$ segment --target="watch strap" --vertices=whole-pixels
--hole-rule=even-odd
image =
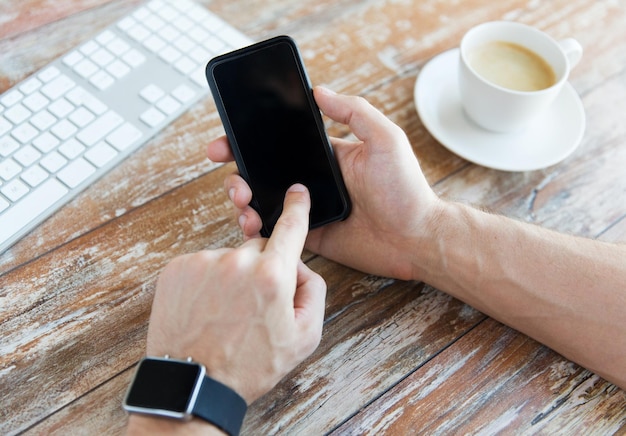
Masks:
[[[247,410],[247,405],[244,399],[237,393],[227,386],[205,375],[192,411],[193,415],[198,417],[211,423],[232,436],[238,436]]]

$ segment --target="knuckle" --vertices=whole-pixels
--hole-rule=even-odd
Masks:
[[[278,220],[275,226],[288,231],[293,229],[297,229],[304,226],[304,221],[301,215],[290,212],[285,212]]]
[[[258,264],[257,266],[256,273],[259,285],[259,291],[262,292],[263,297],[270,301],[277,299],[281,294],[281,288],[286,267],[282,261],[278,256],[264,256]]]

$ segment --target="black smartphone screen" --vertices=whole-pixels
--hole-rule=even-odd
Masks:
[[[263,222],[263,235],[269,236],[281,212],[286,190],[296,182],[304,184],[311,194],[310,228],[317,227],[346,217],[349,212],[349,199],[317,106],[314,101],[310,84],[296,46],[291,38],[283,36],[271,39],[213,59],[207,66],[207,78],[228,137],[241,175],[250,185],[253,195],[252,207],[259,213]]]

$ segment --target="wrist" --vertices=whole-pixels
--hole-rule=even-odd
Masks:
[[[490,266],[485,257],[498,247],[492,242],[503,236],[496,233],[498,217],[467,205],[449,201],[441,201],[438,215],[432,219],[428,233],[424,233],[422,243],[415,258],[414,271],[416,279],[423,281],[466,302],[475,307],[475,293],[469,292],[480,288],[484,277],[488,275],[486,271]]]
[[[189,435],[222,436],[227,435],[222,430],[210,423],[197,418],[187,421],[180,421],[144,415],[133,414],[129,416],[126,434],[131,436],[150,435],[171,435],[182,434]]]
[[[421,281],[432,284],[432,277],[438,274],[441,268],[440,264],[445,246],[444,241],[450,237],[450,233],[457,220],[456,204],[438,198],[432,204],[426,217],[414,228],[413,233],[404,237],[402,252],[411,254],[409,258],[410,280]]]
[[[192,428],[201,429],[198,421],[202,420],[232,436],[238,435],[247,409],[246,401],[228,386],[208,376],[204,365],[189,358],[183,361],[166,357],[147,357],[141,360],[136,370],[135,375],[124,399],[123,406],[126,411],[152,417],[152,421],[139,421],[151,427],[158,423],[161,427],[176,429],[182,423],[193,422]]]

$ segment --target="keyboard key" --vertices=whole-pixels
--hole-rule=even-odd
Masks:
[[[150,17],[151,13],[148,9],[144,7],[140,7],[131,15],[139,21],[145,20],[149,15]]]
[[[87,146],[91,146],[100,141],[117,126],[122,123],[123,119],[120,115],[112,111],[109,111],[88,126],[76,135],[77,139]]]
[[[135,49],[131,49],[131,50],[124,54],[122,58],[128,64],[135,68],[141,65],[146,61],[146,57],[142,53]]]
[[[4,116],[10,121],[15,124],[19,124],[26,120],[33,113],[30,111],[20,103],[13,106],[4,113]]]
[[[41,81],[34,77],[25,81],[19,88],[25,95],[28,95],[35,91],[42,85]]]
[[[115,81],[113,77],[104,71],[101,70],[97,72],[89,79],[90,83],[100,90],[104,90],[113,84]]]
[[[38,135],[39,131],[27,122],[26,122],[21,125],[15,128],[11,133],[13,137],[23,144],[25,144],[32,140],[34,137]]]
[[[194,26],[188,33],[189,36],[194,40],[199,43],[203,42],[206,39],[211,35],[200,26]]]
[[[204,43],[204,47],[208,50],[214,55],[215,55],[221,52],[225,47],[225,43],[220,39],[216,37],[211,37]]]
[[[74,135],[78,130],[76,126],[67,120],[64,119],[60,121],[52,127],[50,131],[57,137],[61,140],[67,139]]]
[[[51,114],[46,109],[36,114],[31,118],[30,122],[37,128],[42,131],[48,128],[54,124],[57,120],[57,118]]]
[[[100,44],[105,45],[117,37],[116,36],[111,30],[106,30],[99,34],[96,38],[96,42],[97,40]]]
[[[178,49],[185,53],[186,53],[193,49],[196,45],[193,41],[183,34],[183,36],[182,36],[175,41],[174,44]],[[185,32],[184,28],[181,32]]]
[[[30,145],[26,145],[18,150],[18,151],[14,153],[13,158],[21,164],[22,166],[27,167],[29,166],[41,157],[41,153],[34,148]]]
[[[8,159],[0,161],[0,177],[6,181],[8,181],[17,175],[22,171],[22,167],[18,164],[12,159],[8,157]]]
[[[77,106],[83,105],[96,115],[100,115],[104,113],[108,108],[105,104],[88,91],[81,87],[77,87],[68,92],[66,97],[72,103]]]
[[[158,11],[159,16],[165,20],[167,22],[172,22],[179,14],[176,10],[168,5],[166,5]],[[163,30],[159,33],[163,34]]]
[[[50,179],[42,184],[20,200],[15,206],[0,215],[0,241],[6,241],[25,226],[63,197],[69,190],[55,179]]]
[[[85,158],[97,167],[101,167],[105,165],[115,157],[119,153],[113,148],[104,142],[100,142],[85,153]]]
[[[199,86],[204,89],[208,89],[208,84],[206,79],[204,67],[202,66],[197,66],[190,75],[191,80],[194,82]]]
[[[172,3],[172,6],[176,5],[175,6],[179,11],[184,12],[188,11],[189,9],[193,7],[194,3],[191,2],[187,0],[181,0],[175,3]]]
[[[78,51],[74,50],[67,55],[63,58],[63,63],[70,67],[71,67],[75,65],[85,57]]]
[[[192,89],[184,84],[181,84],[176,88],[172,91],[172,95],[182,103],[185,103],[191,100],[196,96],[196,92]]]
[[[121,151],[127,148],[143,136],[142,132],[130,123],[126,122],[107,137],[106,141],[117,149]]]
[[[88,56],[93,53],[98,49],[99,45],[95,42],[92,39],[81,46],[79,49],[83,54]]]
[[[161,49],[167,45],[167,44],[163,39],[156,35],[152,35],[143,41],[143,45],[149,50],[154,53],[158,53]]]
[[[155,108],[151,107],[140,115],[140,119],[150,127],[154,127],[165,120],[166,116],[162,112]]]
[[[50,101],[39,92],[35,92],[27,97],[23,100],[23,104],[27,107],[33,112],[37,112],[42,109],[49,104]]]
[[[66,165],[68,161],[62,156],[58,152],[54,151],[45,156],[40,162],[40,165],[50,172],[50,173],[54,173]]]
[[[160,88],[154,84],[150,84],[144,88],[140,92],[140,96],[150,103],[154,103],[164,96],[165,92]]]
[[[161,0],[151,0],[147,5],[147,7],[153,11],[157,11],[164,6],[165,3]]]
[[[72,113],[68,117],[72,123],[79,127],[83,127],[93,120],[96,116],[84,107],[80,107]]]
[[[49,177],[49,173],[43,169],[38,165],[34,165],[26,170],[22,173],[21,178],[28,183],[31,187],[35,187],[41,183]]]
[[[129,16],[122,19],[117,23],[117,27],[122,30],[126,32],[136,24],[136,20]]]
[[[219,31],[227,24],[223,20],[214,14],[209,13],[202,22],[206,29],[214,33],[219,34]]]
[[[154,32],[156,32],[162,27],[166,24],[165,23],[161,18],[156,15],[151,14],[151,15],[144,20],[143,19],[143,24],[149,29]]]
[[[54,136],[49,132],[45,132],[33,140],[33,145],[39,150],[43,153],[47,153],[55,148],[59,145],[60,141]]]
[[[195,24],[190,19],[185,16],[180,15],[175,21],[174,19],[173,25],[178,28],[181,32],[186,32]]]
[[[73,188],[77,186],[91,175],[95,173],[96,168],[84,159],[83,158],[79,158],[72,162],[59,172],[57,176],[61,181],[69,187]]]
[[[128,35],[133,39],[138,42],[141,42],[149,36],[150,36],[150,32],[143,26],[137,23],[127,31]]]
[[[180,37],[180,33],[177,29],[172,26],[168,24],[159,31],[159,34],[164,40],[169,41],[173,41],[179,37]],[[172,20],[166,20],[169,22]]]
[[[207,10],[203,8],[198,5],[194,5],[192,8],[191,13],[188,12],[188,13],[192,19],[193,18],[196,22],[201,23],[202,23],[208,19],[210,15]]]
[[[38,78],[45,83],[46,83],[50,81],[60,74],[60,72],[57,67],[51,66],[50,66],[38,74]]]
[[[114,55],[119,56],[123,54],[129,50],[130,49],[130,45],[120,38],[116,37],[116,38],[112,40],[106,45],[107,47]]]
[[[45,85],[41,88],[41,92],[53,101],[60,97],[68,91],[75,86],[75,82],[70,79],[64,75],[60,75]]]
[[[6,209],[10,206],[10,203],[1,197],[0,198],[0,212],[4,211]],[[0,217],[0,223],[2,222]]]
[[[19,148],[19,143],[9,135],[4,135],[6,136],[0,137],[0,155],[6,157]]]
[[[91,60],[101,67],[105,66],[114,60],[115,58],[109,51],[104,48],[100,48],[94,53],[90,57]]]
[[[86,79],[98,71],[98,66],[89,59],[84,59],[74,66],[74,71],[82,77]]]
[[[203,65],[204,65],[209,61],[212,56],[210,52],[200,46],[199,46],[195,48],[195,49],[191,51],[190,56],[193,59],[197,62],[202,64]]]
[[[0,103],[1,103],[6,107],[10,107],[15,104],[19,102],[23,98],[23,94],[14,88],[13,90],[9,91],[3,95],[0,99]]]
[[[20,180],[16,179],[3,186],[0,190],[5,197],[14,202],[18,200],[29,192],[29,187]]]
[[[131,72],[131,68],[125,63],[120,60],[116,60],[107,67],[107,71],[111,74],[116,78],[119,79],[125,76]]]
[[[70,139],[64,142],[59,148],[59,152],[63,154],[67,159],[73,159],[81,154],[85,149],[83,145],[74,138],[70,138]]]
[[[70,103],[64,98],[63,98],[54,102],[49,106],[48,110],[59,118],[63,118],[75,109],[75,106]]]
[[[226,41],[229,41],[233,48],[240,48],[246,46],[250,44],[248,38],[243,35],[238,31],[232,27],[227,25],[222,29],[220,29],[220,38]]]
[[[196,64],[190,59],[186,56],[183,56],[183,57],[176,61],[174,65],[175,68],[182,73],[186,75],[190,73],[196,66]]]
[[[173,98],[169,96],[166,96],[157,102],[156,107],[167,115],[171,115],[179,109],[181,105],[178,101]]]
[[[159,57],[165,61],[169,64],[171,64],[183,54],[180,51],[175,48],[171,46],[167,46],[162,50],[158,53]]]
[[[1,116],[0,117],[0,135],[3,135],[11,130],[12,126],[12,124]]]

